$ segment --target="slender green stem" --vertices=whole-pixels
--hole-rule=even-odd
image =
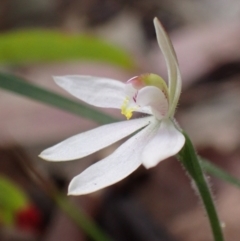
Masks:
[[[198,157],[192,144],[191,141],[188,136],[184,131],[183,133],[184,135],[186,140],[185,144],[183,148],[178,155],[179,159],[186,169],[195,183],[201,197],[208,216],[212,230],[214,238],[215,241],[224,241],[224,239],[221,227],[219,220],[213,200],[210,189],[207,183],[207,181],[205,177]]]

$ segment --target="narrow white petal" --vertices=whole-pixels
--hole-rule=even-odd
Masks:
[[[164,56],[166,62],[168,73],[169,90],[170,90],[169,96],[170,98],[170,104],[171,106],[169,110],[170,115],[173,116],[176,108],[181,91],[181,77],[177,59],[176,54],[170,39],[169,38],[163,27],[157,18],[154,18],[154,24],[156,32],[158,43],[161,50]]]
[[[119,122],[101,126],[92,130],[81,133],[77,135],[71,137],[58,144],[43,151],[40,155],[40,157],[46,160],[53,161],[65,161],[77,159],[84,157],[93,153],[108,146],[117,141],[129,135],[150,123],[152,117],[147,117],[143,118],[135,119],[132,120]]]
[[[54,81],[61,87],[67,91],[74,96],[91,105],[99,107],[110,108],[120,108],[126,96],[125,95],[124,90],[125,84],[119,81],[111,79],[106,78],[102,78],[90,76],[63,76],[61,77],[54,77]]]
[[[77,176],[73,178],[69,186],[69,190],[68,194],[73,195],[79,195],[91,193],[98,190],[113,184],[123,179],[129,175],[138,168],[141,164],[141,153],[143,148],[152,136],[152,132],[156,127],[156,122],[152,116],[153,122],[148,126],[132,137],[123,144],[114,152],[110,155],[102,160],[94,164]]]
[[[158,88],[154,86],[146,86],[138,91],[137,99],[136,100],[137,104],[141,106],[142,107],[148,106],[151,107],[152,111],[152,112],[158,119],[162,119],[162,117],[166,115],[168,111],[168,101],[164,93]]]
[[[185,142],[185,139],[183,135],[180,131],[178,131],[174,125],[171,120],[162,120],[160,126],[152,140],[150,141],[144,149],[142,154],[142,158],[143,164],[146,168],[150,168],[155,166],[161,161],[165,159],[178,153],[182,148]]]

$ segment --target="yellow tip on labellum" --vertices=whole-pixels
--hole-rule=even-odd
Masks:
[[[125,115],[125,116],[127,119],[128,121],[132,116],[132,112],[136,109],[132,108],[128,108],[129,99],[130,98],[126,97],[121,107],[121,114]]]

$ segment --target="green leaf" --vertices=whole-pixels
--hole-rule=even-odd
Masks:
[[[36,86],[27,82],[22,79],[12,75],[0,73],[0,88],[2,88],[35,100],[67,111],[81,116],[95,121],[101,124],[105,124],[117,121],[118,120],[95,109],[75,101],[71,100],[60,95]]]
[[[28,203],[27,198],[24,192],[13,183],[13,182],[6,178],[2,176],[0,176],[0,206],[3,207],[13,210],[16,210],[23,207]]]
[[[221,227],[219,220],[213,200],[209,186],[205,177],[198,157],[193,146],[191,141],[188,136],[184,131],[183,133],[185,137],[185,144],[181,151],[179,152],[178,157],[180,161],[190,175],[194,182],[200,196],[202,200],[209,219],[215,241],[224,241],[224,240]]]
[[[35,30],[33,31],[19,31],[5,33],[0,35],[0,63],[9,64],[17,64],[37,62],[62,61],[71,60],[84,60],[105,62],[129,69],[133,68],[134,64],[131,56],[121,49],[93,36],[80,35],[67,33],[63,33],[54,31]]]
[[[16,212],[20,210],[28,205],[28,199],[24,192],[8,179],[2,176],[0,176],[0,218],[1,222],[7,225],[9,225],[13,224]]]
[[[200,163],[203,169],[208,173],[233,185],[239,188],[240,188],[240,180],[236,178],[222,169],[218,167],[212,163],[201,157],[199,157],[200,161]]]

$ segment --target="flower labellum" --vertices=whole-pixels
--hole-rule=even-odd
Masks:
[[[126,97],[121,108],[121,113],[126,116],[127,119],[131,119],[133,111],[138,111],[138,109],[142,109],[143,111],[148,109],[150,115],[151,114],[155,113],[155,117],[161,119],[167,114],[168,108],[168,93],[167,86],[163,79],[159,76],[154,74],[144,74],[139,76],[134,77],[127,81],[125,88]]]
[[[166,62],[168,73],[168,84],[158,75],[150,73],[134,77],[129,80],[125,84],[119,81],[110,79],[88,76],[70,76],[54,77],[55,83],[76,97],[89,104],[98,107],[120,109],[122,113],[128,120],[115,123],[104,125],[89,131],[84,132],[71,137],[60,143],[43,151],[40,155],[41,158],[51,161],[66,161],[78,159],[89,155],[114,143],[138,131],[109,156],[92,165],[74,178],[69,185],[69,195],[75,195],[88,194],[113,184],[121,180],[126,177],[138,168],[141,164],[148,168],[154,167],[161,161],[178,153],[185,143],[185,138],[175,123],[173,118],[181,91],[181,78],[176,55],[170,40],[161,24],[156,17],[154,22],[158,43]],[[138,112],[147,114],[144,118],[131,119],[133,112]]]

